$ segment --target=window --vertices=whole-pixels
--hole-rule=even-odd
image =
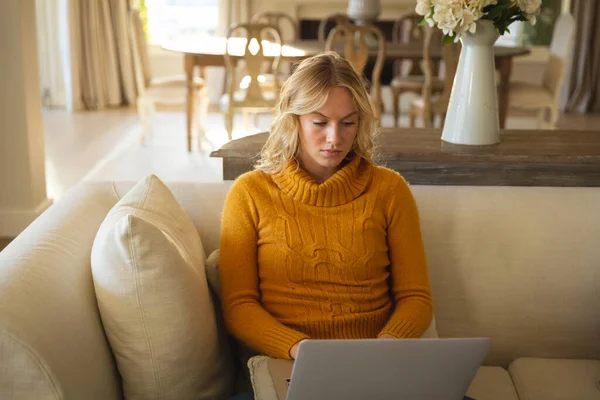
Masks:
[[[563,7],[563,3],[568,3],[564,0],[544,0],[542,4],[542,9],[540,14],[537,18],[536,25],[526,24],[524,25],[523,34],[523,44],[526,46],[549,46],[551,41],[555,23],[560,14]]]
[[[145,20],[149,43],[156,44],[162,44],[170,42],[181,42],[202,40],[204,38],[216,35],[219,23],[218,0],[140,0],[140,7]]]
[[[509,46],[524,46],[528,47],[535,46],[549,46],[551,41],[555,23],[565,5],[569,1],[565,0],[543,0],[541,11],[537,18],[536,24],[532,25],[528,22],[516,22],[510,25],[509,32],[500,37],[497,42],[498,45]]]

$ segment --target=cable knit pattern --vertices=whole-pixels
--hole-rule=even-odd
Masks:
[[[220,267],[224,313],[228,327],[232,333],[254,349],[273,357],[289,358],[289,349],[301,339],[341,339],[374,338],[384,333],[406,338],[419,337],[427,329],[432,315],[431,295],[417,209],[408,185],[397,173],[357,157],[320,185],[293,161],[281,175],[268,175],[260,171],[253,171],[238,178],[228,194],[223,215]]]

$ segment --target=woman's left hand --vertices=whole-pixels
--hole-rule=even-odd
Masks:
[[[377,338],[380,339],[397,339],[396,337],[390,334],[385,333],[381,335]]]

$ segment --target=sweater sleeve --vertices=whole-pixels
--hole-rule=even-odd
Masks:
[[[243,182],[238,181],[231,188],[224,205],[220,247],[220,276],[223,308],[226,325],[232,334],[252,348],[264,354],[277,358],[290,359],[290,349],[295,344],[308,336],[282,324],[261,306],[258,266],[258,214],[255,203]]]
[[[387,333],[399,338],[418,338],[427,330],[432,318],[432,299],[424,247],[422,239],[418,212],[416,203],[408,185],[401,177],[395,190],[387,213],[388,217],[387,237],[390,260],[390,270],[392,290],[394,298],[394,310],[388,322],[379,334],[380,335]]]

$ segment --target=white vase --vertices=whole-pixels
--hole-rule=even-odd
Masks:
[[[481,19],[477,23],[476,33],[466,33],[461,36],[462,48],[452,90],[442,135],[442,140],[449,143],[468,145],[490,145],[500,142],[497,93],[495,77],[494,45],[500,34],[491,21]]]
[[[381,9],[380,0],[349,0],[347,8],[347,15],[356,22],[357,25],[366,25],[371,23],[379,16]]]

